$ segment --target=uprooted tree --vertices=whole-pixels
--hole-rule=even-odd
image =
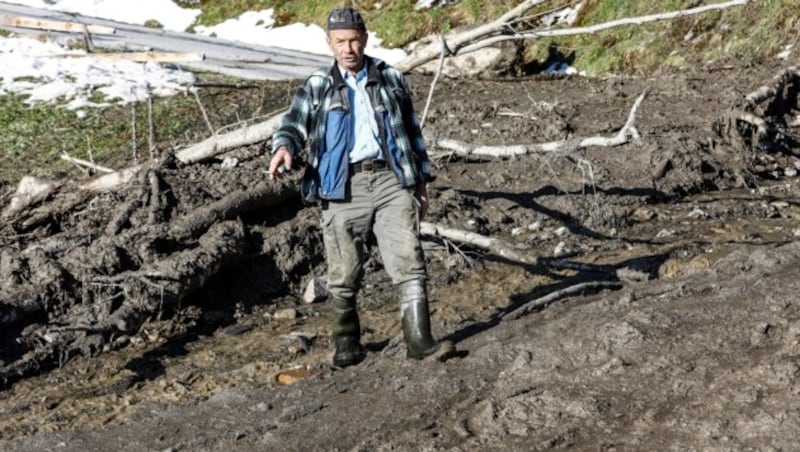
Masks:
[[[800,70],[793,66],[780,71],[770,83],[741,98],[730,110],[721,115],[714,125],[715,130],[722,141],[728,148],[736,152],[743,173],[751,173],[769,177],[779,177],[787,174],[796,174],[798,169],[795,164],[800,154],[796,151],[800,145]]]

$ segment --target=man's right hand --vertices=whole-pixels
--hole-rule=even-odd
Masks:
[[[292,170],[292,157],[288,150],[285,146],[281,146],[274,154],[271,160],[268,172],[270,180],[273,181],[282,177],[284,172]]]

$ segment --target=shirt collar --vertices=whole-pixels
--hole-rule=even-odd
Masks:
[[[347,81],[349,79],[355,77],[355,81],[359,81],[367,77],[368,73],[368,66],[369,64],[367,59],[365,57],[363,68],[354,76],[351,72],[337,64],[337,66],[342,76],[343,80]]]

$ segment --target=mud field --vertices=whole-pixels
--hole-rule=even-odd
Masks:
[[[332,369],[328,304],[301,300],[308,279],[324,274],[317,207],[300,208],[290,188],[262,187],[268,158],[260,146],[237,150],[206,164],[184,165],[166,160],[149,168],[119,190],[79,196],[62,187],[7,222],[2,230],[2,375],[5,383],[0,400],[0,449],[21,451],[382,450],[768,450],[794,450],[800,437],[800,277],[800,203],[797,82],[783,83],[760,110],[773,132],[756,137],[745,127],[731,131],[726,120],[748,94],[772,83],[780,67],[742,67],[735,64],[659,74],[648,78],[534,78],[522,80],[440,81],[424,128],[437,164],[428,222],[499,239],[538,261],[521,263],[473,245],[427,236],[434,333],[455,340],[461,355],[441,364],[405,360],[396,305],[379,257],[373,253],[359,299],[369,356],[363,364],[342,370]],[[614,135],[625,124],[635,100],[648,89],[635,121],[641,140],[616,147],[592,147],[509,158],[452,155],[434,144],[444,139],[499,146]],[[216,216],[211,223],[198,214],[254,187],[274,191],[270,204],[239,198],[235,217]],[[417,108],[421,113],[431,79],[414,77]],[[9,204],[14,187],[5,187],[2,205]]]

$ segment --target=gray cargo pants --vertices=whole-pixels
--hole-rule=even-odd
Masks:
[[[322,226],[328,270],[328,288],[332,296],[344,299],[354,299],[361,283],[367,242],[370,232],[374,233],[385,268],[395,285],[411,280],[427,278],[423,252],[419,238],[419,213],[413,193],[402,187],[391,169],[382,171],[354,173],[350,179],[350,200],[342,202],[329,201],[323,205]]]

